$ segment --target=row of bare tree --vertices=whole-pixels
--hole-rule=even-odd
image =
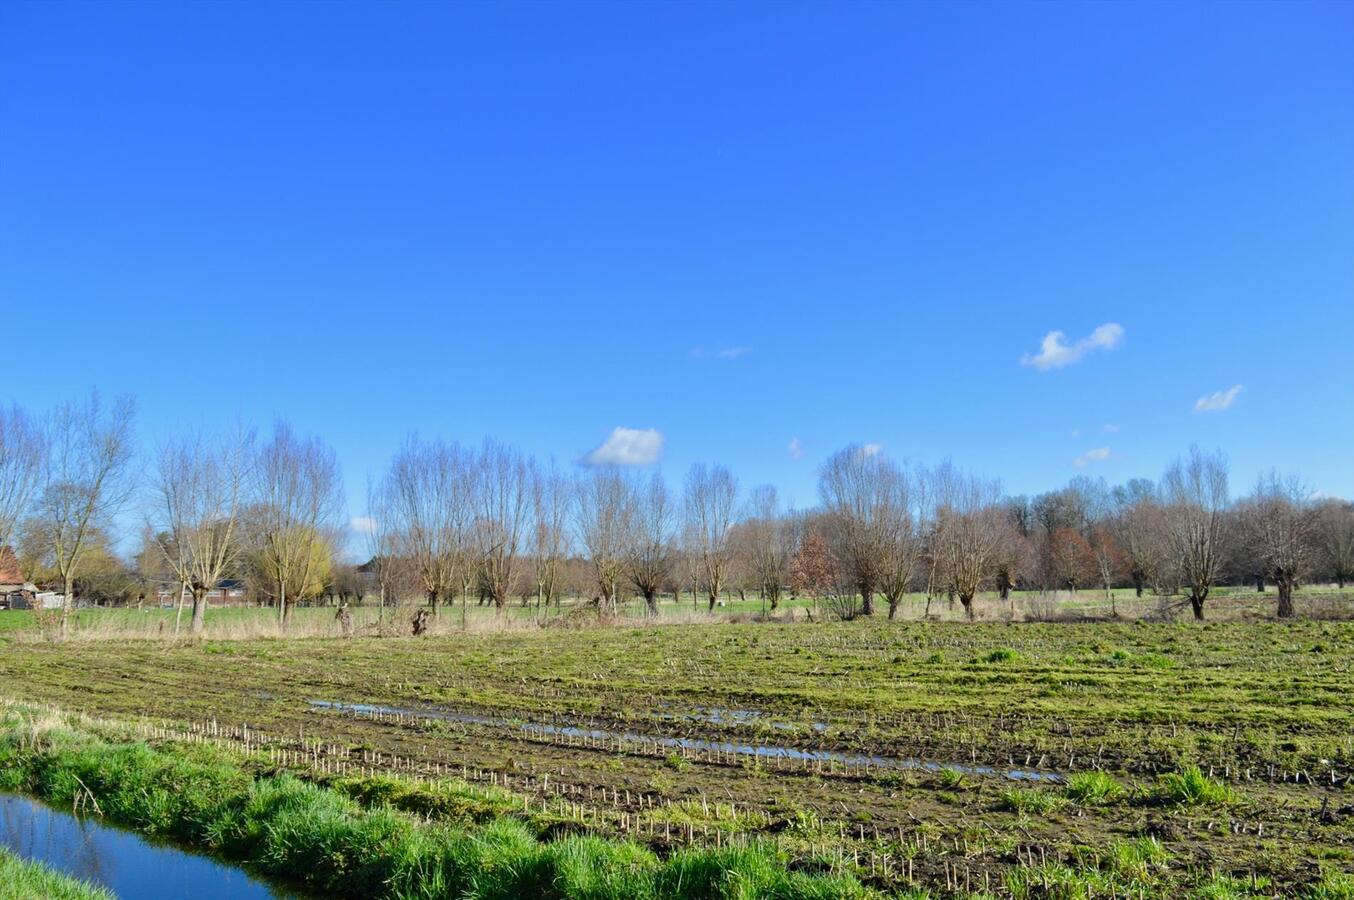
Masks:
[[[850,446],[829,457],[819,472],[819,508],[799,513],[783,510],[774,487],[762,485],[744,494],[724,466],[693,465],[675,495],[661,475],[606,467],[567,474],[491,439],[476,447],[410,437],[368,491],[369,565],[383,605],[415,589],[432,611],[460,596],[502,608],[516,595],[544,607],[556,604],[565,588],[584,589],[602,611],[616,612],[623,596],[640,596],[656,614],[660,595],[688,587],[712,609],[728,591],[755,591],[776,610],[787,591],[825,599],[839,616],[872,615],[881,597],[891,618],[909,591],[957,599],[970,617],[980,590],[1061,589],[1128,584],[1166,596],[1184,593],[1198,619],[1213,586],[1225,580],[1275,584],[1280,617],[1293,615],[1293,589],[1317,573],[1342,583],[1354,573],[1354,506],[1339,500],[1316,501],[1299,481],[1270,473],[1247,498],[1230,500],[1226,458],[1192,449],[1154,483],[1139,479],[1114,488],[1086,478],[1035,498],[1003,497],[999,483],[944,464],[930,469],[896,462],[869,448]],[[335,453],[318,438],[301,436],[279,421],[265,443],[243,428],[225,436],[182,438],[159,446],[144,477],[135,467],[130,400],[105,405],[96,396],[37,418],[18,408],[0,411],[0,549],[21,537],[25,557],[41,564],[65,590],[60,632],[66,633],[79,577],[110,551],[116,516],[138,495],[146,514],[141,570],[156,569],[192,601],[191,631],[203,630],[209,592],[225,577],[245,577],[276,604],[284,626],[295,602],[334,588],[333,558],[344,544],[341,476]],[[588,585],[576,584],[585,566]]]
[[[1318,571],[1343,584],[1354,566],[1354,506],[1342,501],[1317,502],[1300,482],[1271,473],[1262,477],[1251,495],[1233,503],[1228,496],[1228,465],[1223,455],[1192,450],[1169,468],[1158,485],[1142,479],[1112,489],[1100,481],[1079,478],[1066,488],[1033,498],[1003,496],[998,482],[967,473],[948,463],[930,469],[900,464],[866,448],[850,446],[830,457],[819,471],[820,507],[799,513],[782,509],[774,487],[762,484],[741,497],[736,479],[722,466],[693,465],[677,497],[658,473],[634,475],[618,469],[593,469],[572,478],[491,441],[478,450],[411,439],[397,455],[386,478],[372,488],[373,556],[384,586],[402,570],[416,579],[428,603],[474,593],[502,608],[513,597],[534,595],[539,606],[558,601],[566,574],[581,558],[590,570],[587,589],[602,608],[615,611],[623,591],[632,590],[656,613],[659,596],[688,586],[713,608],[726,591],[756,591],[775,611],[787,590],[829,599],[838,616],[872,615],[881,597],[893,617],[908,592],[956,598],[971,618],[978,591],[991,587],[1005,600],[1013,589],[1072,589],[1097,583],[1107,591],[1124,583],[1168,597],[1182,591],[1199,619],[1212,587],[1224,579],[1276,584],[1279,616],[1293,615],[1292,590]]]
[[[0,411],[0,548],[8,547],[18,531],[31,569],[51,573],[64,590],[58,633],[67,635],[80,575],[110,553],[116,518],[138,495],[144,506],[147,551],[138,557],[143,567],[166,571],[179,587],[176,598],[192,595],[191,630],[203,630],[208,594],[224,576],[252,569],[271,587],[284,622],[292,607],[288,600],[314,591],[328,573],[340,535],[343,506],[340,472],[335,454],[320,439],[298,437],[285,422],[278,422],[270,439],[259,447],[252,433],[242,429],[225,437],[195,436],[167,442],[158,449],[145,478],[137,467],[132,436],[134,404],[126,397],[106,406],[97,395],[83,402],[65,404],[43,418],[34,417],[17,407]]]

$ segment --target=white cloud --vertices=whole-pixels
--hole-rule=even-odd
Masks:
[[[1072,438],[1076,438],[1080,437],[1082,430],[1080,427],[1075,427],[1070,430],[1069,434]]]
[[[373,518],[364,516],[358,516],[350,519],[349,526],[350,530],[357,534],[370,535],[376,532],[377,523]]]
[[[796,460],[802,458],[804,454],[802,443],[799,437],[793,437],[790,441],[787,447],[787,452],[790,458]]]
[[[1116,424],[1106,424],[1102,426],[1102,430],[1106,433],[1112,434],[1116,434],[1120,432],[1120,426]]]
[[[636,429],[616,427],[606,441],[583,457],[582,462],[587,465],[595,466],[614,465],[626,466],[647,465],[656,462],[661,455],[664,444],[664,436],[656,429]]]
[[[1243,389],[1243,385],[1238,384],[1224,391],[1219,391],[1199,398],[1194,405],[1194,412],[1202,412],[1221,411],[1229,408]]]
[[[883,449],[882,445],[877,443],[867,443],[860,448],[860,452],[863,457],[872,457],[878,455]]]
[[[701,360],[710,358],[724,360],[731,360],[739,358],[752,352],[752,348],[745,346],[737,346],[709,349],[699,345],[690,351],[690,356],[694,359]]]
[[[1020,361],[1022,365],[1031,366],[1042,371],[1069,365],[1076,362],[1088,353],[1098,350],[1112,350],[1122,342],[1125,328],[1113,322],[1099,325],[1090,335],[1071,344],[1067,344],[1067,335],[1061,331],[1051,331],[1042,339],[1040,353],[1022,355]]]
[[[1090,450],[1078,457],[1073,461],[1073,465],[1079,468],[1084,468],[1092,462],[1102,461],[1111,457],[1111,451],[1107,446]]]

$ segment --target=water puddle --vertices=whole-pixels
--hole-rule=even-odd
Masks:
[[[311,707],[365,715],[405,715],[419,718],[495,727],[513,727],[536,734],[586,738],[596,740],[648,741],[665,747],[746,755],[762,759],[786,759],[827,762],[847,766],[866,766],[939,772],[948,768],[974,775],[998,776],[1017,781],[1062,782],[1060,773],[1045,770],[997,767],[954,762],[943,762],[904,757],[892,757],[856,754],[827,750],[804,749],[774,744],[754,744],[693,738],[659,737],[634,733],[530,722],[517,719],[470,714],[435,708],[419,708],[320,700],[310,700]]]
[[[825,733],[829,727],[827,723],[819,721],[811,721],[803,724],[770,718],[762,711],[747,709],[696,706],[690,709],[661,713],[660,717],[668,720],[685,721],[696,721],[719,725],[763,726],[782,731],[797,731],[806,726],[816,732]],[[659,706],[664,709],[673,709],[671,704],[664,703]]]
[[[171,846],[151,843],[136,834],[50,808],[26,796],[0,794],[0,844],[17,856],[42,863],[65,874],[109,888],[117,897],[139,900],[272,900],[297,897],[253,878],[241,870]]]

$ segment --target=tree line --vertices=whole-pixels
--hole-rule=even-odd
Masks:
[[[460,597],[501,609],[516,597],[549,608],[568,590],[582,591],[602,613],[615,613],[624,598],[640,596],[654,615],[661,596],[688,589],[712,610],[728,592],[756,592],[775,612],[786,595],[812,596],[838,617],[872,616],[881,601],[892,618],[909,592],[959,603],[971,619],[978,592],[1103,589],[1132,585],[1138,595],[1183,596],[1200,620],[1213,587],[1221,583],[1274,584],[1280,618],[1294,615],[1293,591],[1312,577],[1343,583],[1354,574],[1354,504],[1316,497],[1297,478],[1267,472],[1246,496],[1231,498],[1226,457],[1192,448],[1154,481],[1139,478],[1117,486],[1084,477],[1036,497],[1003,495],[999,482],[945,463],[932,467],[896,462],[871,447],[849,446],[832,455],[819,469],[819,504],[811,510],[787,510],[770,484],[744,491],[727,467],[695,464],[674,492],[661,474],[605,467],[566,471],[492,439],[475,446],[410,436],[369,488],[364,528],[369,559],[363,569],[384,607],[415,594],[431,614]],[[139,466],[133,442],[134,404],[125,397],[107,405],[96,395],[37,417],[18,407],[0,410],[0,549],[16,543],[24,568],[63,588],[58,631],[67,634],[76,593],[88,594],[93,574],[116,565],[113,531],[130,507],[142,510],[142,546],[132,567],[142,578],[179,586],[176,598],[191,597],[190,631],[203,631],[210,592],[226,576],[246,579],[253,593],[275,605],[284,628],[296,603],[338,590],[346,522],[339,464],[333,450],[318,437],[299,435],[283,420],[263,439],[248,429],[167,440]]]

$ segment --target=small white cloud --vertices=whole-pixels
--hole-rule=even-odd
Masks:
[[[661,455],[664,444],[664,436],[656,429],[636,429],[616,427],[606,441],[583,457],[582,463],[592,466],[616,465],[623,466],[649,465],[657,461]]]
[[[869,443],[864,445],[860,448],[860,452],[863,457],[872,457],[878,455],[883,449],[882,445],[877,443]]]
[[[1072,438],[1077,438],[1081,436],[1082,430],[1079,426],[1071,429],[1069,433]]]
[[[789,458],[794,460],[801,459],[804,454],[801,440],[797,437],[793,437],[790,441],[787,447],[787,451]]]
[[[1107,446],[1090,450],[1078,457],[1073,461],[1073,465],[1079,468],[1084,468],[1092,462],[1096,462],[1106,460],[1111,456],[1111,451]]]
[[[688,351],[691,358],[698,360],[710,359],[731,360],[739,358],[752,352],[752,348],[745,346],[734,346],[710,349],[703,346],[698,346]]]
[[[1102,426],[1102,430],[1106,433],[1112,434],[1116,434],[1120,432],[1120,426],[1116,424],[1106,424]]]
[[[1229,408],[1243,389],[1243,385],[1238,384],[1224,391],[1219,391],[1199,398],[1194,405],[1194,412],[1202,412],[1221,411]]]
[[[349,526],[350,530],[357,534],[370,535],[375,533],[377,527],[377,523],[373,518],[364,516],[358,516],[350,519]]]
[[[1122,342],[1125,330],[1120,324],[1110,322],[1099,326],[1090,335],[1071,344],[1067,344],[1067,335],[1061,331],[1051,331],[1042,339],[1040,352],[1034,355],[1026,354],[1021,357],[1020,363],[1044,371],[1069,365],[1076,362],[1088,353],[1098,350],[1112,350]]]

